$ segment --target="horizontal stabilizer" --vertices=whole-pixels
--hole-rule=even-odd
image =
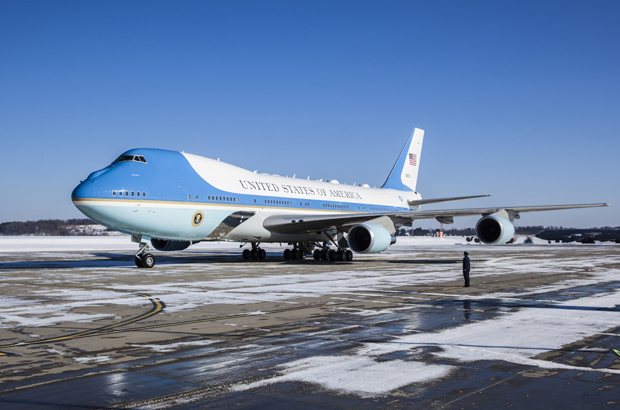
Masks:
[[[454,197],[440,198],[432,199],[410,200],[408,202],[409,206],[416,206],[434,203],[462,200],[475,198],[488,197],[492,195],[485,195],[468,196],[460,197]]]

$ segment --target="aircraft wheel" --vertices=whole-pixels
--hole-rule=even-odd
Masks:
[[[244,249],[242,253],[242,256],[244,260],[249,260],[251,258],[251,254],[250,250],[246,249]]]
[[[259,249],[259,256],[258,254],[259,258],[259,259],[264,260],[266,257],[266,251],[263,249]]]
[[[320,260],[321,258],[321,251],[317,249],[316,249],[313,254],[314,259],[316,260]]]
[[[253,249],[251,252],[251,259],[253,260],[257,260],[259,255],[258,256],[258,251],[257,249]]]
[[[140,258],[137,256],[135,256],[135,265],[139,268],[143,268],[142,262]]]
[[[155,262],[155,258],[151,253],[147,253],[141,256],[141,262],[143,267],[146,268],[151,268],[155,266],[156,260]]]
[[[329,251],[328,249],[324,249],[321,253],[321,259],[327,261],[325,260],[329,260]]]
[[[297,251],[298,255],[297,255],[299,260],[304,260],[305,258],[305,254],[302,249],[298,249]]]
[[[353,259],[353,252],[350,250],[346,250],[345,255],[345,256],[346,261],[352,261]]]
[[[283,256],[285,260],[290,260],[292,256],[291,254],[291,250],[289,249],[285,249],[283,255]]]
[[[336,259],[339,261],[345,261],[345,255],[343,250],[338,250],[336,254]]]
[[[329,253],[329,260],[332,261],[332,262],[337,260],[337,255],[336,251],[332,250],[330,250]]]

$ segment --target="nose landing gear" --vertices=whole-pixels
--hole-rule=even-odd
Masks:
[[[141,242],[139,250],[135,256],[134,262],[138,268],[151,268],[155,266],[156,262],[154,255],[148,252],[150,249],[148,243]]]

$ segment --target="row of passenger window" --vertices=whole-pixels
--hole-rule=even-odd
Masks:
[[[140,197],[140,196],[144,197],[146,196],[145,192],[136,191],[132,191],[120,190],[122,191],[118,191],[118,196],[123,196],[127,197],[129,196],[133,197],[135,196]],[[117,196],[117,191],[112,191],[112,195],[115,196]]]
[[[292,202],[288,201],[272,200],[265,200],[265,204],[282,205],[292,205]]]
[[[349,205],[337,204],[323,204],[323,207],[326,208],[344,209],[349,209]]]
[[[211,201],[233,202],[239,202],[239,198],[231,197],[212,196],[208,196],[208,199]],[[198,196],[196,196],[196,199],[198,199]]]

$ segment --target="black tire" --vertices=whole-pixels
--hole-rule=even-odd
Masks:
[[[135,265],[139,268],[143,268],[142,262],[140,258],[137,256],[135,256]]]
[[[154,267],[156,262],[155,258],[152,254],[148,253],[147,253],[141,256],[141,262],[143,267],[146,268],[150,268]]]
[[[304,260],[306,255],[305,254],[302,249],[298,249],[297,252],[298,252],[298,256],[297,254],[299,260]]]
[[[266,257],[266,251],[263,249],[259,249],[259,258],[260,260],[264,260]]]
[[[242,256],[244,260],[249,260],[251,258],[251,254],[250,250],[246,249],[244,249],[242,253]]]
[[[353,252],[350,250],[346,250],[345,255],[345,256],[346,261],[350,261],[349,262],[353,260]]]
[[[343,250],[338,250],[336,254],[337,258],[335,258],[339,261],[345,261],[345,254]]]
[[[329,260],[333,262],[337,260],[337,255],[336,251],[332,250],[330,250],[329,253]]]
[[[326,261],[329,260],[329,250],[325,249],[324,249],[321,254],[321,259]]]
[[[321,258],[321,251],[317,249],[317,250],[314,251],[313,256],[315,260],[320,260]]]
[[[257,260],[259,255],[258,256],[258,251],[257,249],[253,249],[251,252],[251,259],[253,260]]]
[[[292,256],[291,254],[291,250],[289,249],[285,249],[283,253],[283,256],[285,260],[290,260]]]

